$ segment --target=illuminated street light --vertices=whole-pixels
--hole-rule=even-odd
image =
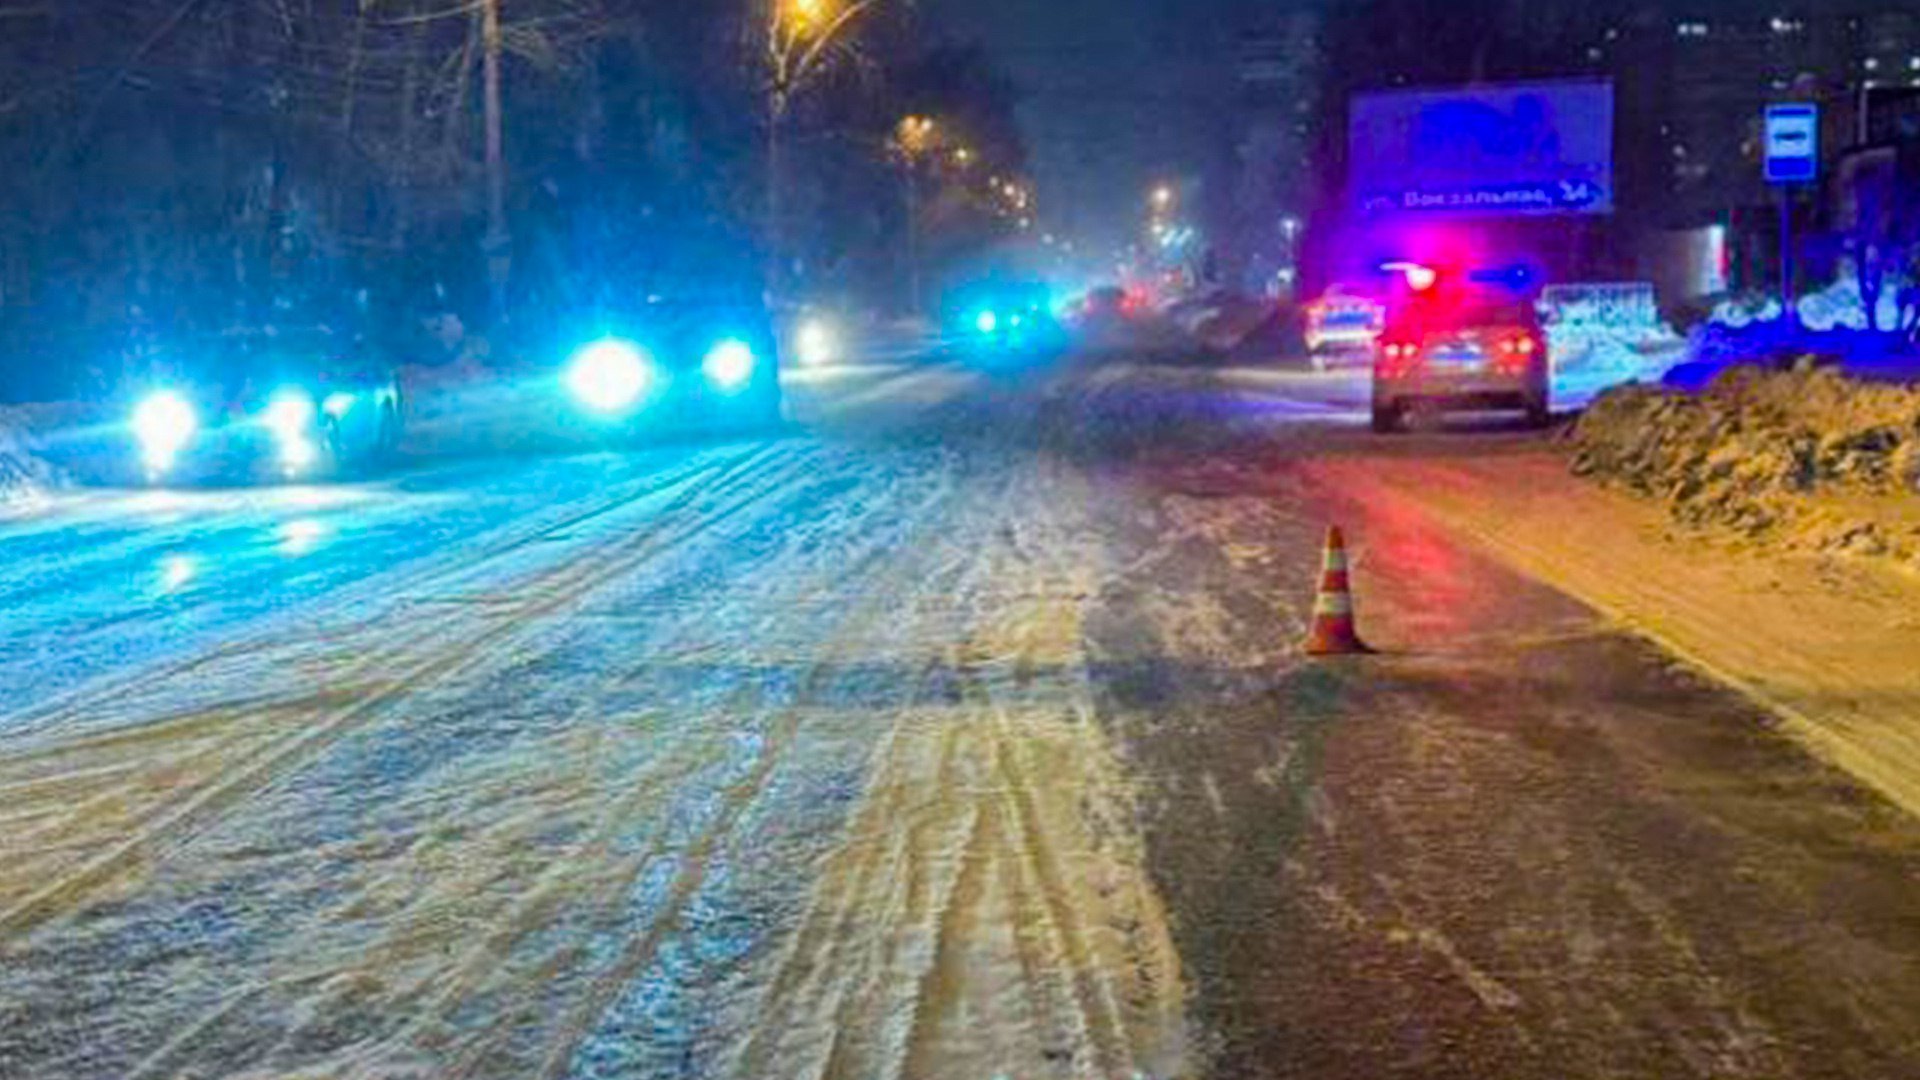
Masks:
[[[1151,197],[1155,210],[1164,211],[1170,208],[1175,198],[1175,193],[1170,186],[1164,184],[1155,188]]]
[[[935,126],[934,121],[929,117],[909,115],[900,121],[896,135],[897,142],[903,150],[912,155],[917,155],[925,151],[932,142]]]
[[[806,33],[818,28],[827,20],[831,13],[832,5],[831,0],[783,0],[783,11],[786,20],[796,33]]]

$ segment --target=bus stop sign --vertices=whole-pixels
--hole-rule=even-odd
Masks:
[[[1768,106],[1765,117],[1765,179],[1772,184],[1801,184],[1813,182],[1818,176],[1819,123],[1818,106],[1811,104],[1798,103]]]

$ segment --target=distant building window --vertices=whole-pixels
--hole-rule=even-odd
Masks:
[[[1805,29],[1805,24],[1803,20],[1795,18],[1776,16],[1770,20],[1771,29],[1776,34],[1788,35],[1802,33]]]
[[[1703,38],[1709,35],[1709,27],[1706,22],[1688,21],[1677,24],[1676,29],[1677,36],[1684,38]]]
[[[1863,62],[1863,68],[1868,71],[1877,71],[1881,65],[1877,57],[1868,57]]]
[[[1908,67],[1910,71],[1920,71],[1920,57],[1910,57],[1908,63]]]
[[[1603,57],[1603,52],[1598,46],[1593,47],[1589,47],[1587,51],[1587,57],[1590,62],[1599,62]]]

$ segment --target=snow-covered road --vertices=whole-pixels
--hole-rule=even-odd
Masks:
[[[1349,387],[1314,379],[1112,366],[1046,378],[977,378],[947,367],[826,374],[795,384],[796,430],[773,440],[423,469],[381,484],[327,490],[70,497],[0,530],[0,1077],[368,1077],[1893,1076],[1920,1060],[1920,930],[1910,917],[1920,830],[1806,760],[1741,700],[1690,678],[1568,600],[1491,565],[1401,507],[1355,507],[1302,477],[1303,456],[1381,452],[1356,426]],[[1389,655],[1359,664],[1305,665],[1295,654],[1326,519],[1352,514],[1368,628]],[[1532,436],[1481,431],[1463,444],[1495,454]],[[1440,452],[1437,435],[1394,444],[1392,453]]]

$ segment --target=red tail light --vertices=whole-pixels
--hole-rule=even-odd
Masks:
[[[1495,358],[1496,366],[1503,370],[1511,372],[1523,372],[1531,365],[1533,356],[1539,351],[1539,342],[1528,334],[1502,340]]]
[[[1415,344],[1407,342],[1387,342],[1380,346],[1378,365],[1380,376],[1390,379],[1404,377],[1417,368],[1420,362],[1420,348]]]

